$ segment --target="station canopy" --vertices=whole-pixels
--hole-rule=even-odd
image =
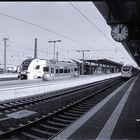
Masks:
[[[88,62],[98,64],[108,65],[113,66],[121,67],[122,65],[123,64],[119,63],[106,59],[100,59],[96,60],[90,59],[87,60],[86,58],[85,62]],[[73,59],[73,61],[74,61],[80,64],[84,62],[83,61],[82,59],[78,60]]]
[[[127,26],[128,30],[128,36],[126,40],[121,42],[124,47],[130,55],[135,61],[139,66],[140,64],[140,27],[140,0],[93,0],[94,5],[95,5],[102,15],[106,21],[108,25],[110,25],[111,28],[113,28],[113,26],[119,24],[123,24]]]

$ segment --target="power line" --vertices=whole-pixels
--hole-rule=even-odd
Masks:
[[[78,28],[76,26],[76,28],[72,26],[66,22],[61,18],[53,14],[49,11],[45,9],[44,13],[46,11],[51,15],[54,17],[56,18],[54,19],[56,19],[60,22],[64,24],[66,26],[74,31],[74,32],[78,32],[78,33],[82,34],[81,30],[77,30]],[[93,41],[94,37],[93,39],[90,35],[90,39],[92,39]],[[84,35],[87,37],[85,34]]]
[[[10,47],[14,47],[15,48],[27,50],[32,51],[34,51],[34,49],[32,49],[24,47],[20,48],[16,46],[12,45],[12,44],[19,45],[21,44],[17,44],[11,41],[8,42],[12,43],[10,46]],[[47,53],[43,51],[38,49],[38,52],[45,53]]]
[[[69,24],[66,23],[65,21],[50,12],[50,11],[46,11],[49,12],[49,14],[50,14],[55,17],[58,20],[63,23],[64,25],[67,25],[70,28],[75,31],[75,30],[78,31],[78,34],[80,31],[77,30],[77,28],[75,29],[75,28],[73,28],[73,27],[69,26]],[[102,33],[106,36],[103,32],[101,32],[101,30],[94,24],[97,30]],[[93,51],[97,51],[92,49]],[[107,51],[108,49],[104,50]],[[92,39],[93,40],[93,38]],[[45,44],[47,44],[45,43]],[[78,9],[77,9],[78,10]],[[82,14],[82,13],[81,13]],[[83,16],[84,16],[84,15]],[[90,20],[89,20],[90,21]],[[81,33],[80,33],[81,34]],[[64,50],[63,50],[64,51]],[[74,50],[75,51],[75,50]],[[98,51],[98,50],[97,50]],[[99,51],[100,51],[100,50]]]
[[[98,27],[84,14],[75,6],[70,2],[69,3],[70,5],[84,17],[92,26],[98,30],[98,32],[100,32],[111,44],[117,48],[117,46],[113,43],[111,41]],[[119,49],[118,50],[124,55]]]
[[[76,10],[87,20],[88,20],[88,22],[94,26],[99,32],[107,38],[107,37],[95,24],[86,16],[84,15],[86,14],[84,14],[75,6],[70,2],[68,3]]]
[[[1,15],[14,19],[24,23],[29,24],[36,27],[41,29],[44,30],[45,30],[58,35],[70,40],[81,45],[85,46],[89,48],[93,48],[89,46],[80,42],[69,37],[62,34],[56,32],[45,27],[40,26],[31,22],[24,20],[23,20],[19,18],[8,15],[1,12],[0,11],[0,15]],[[101,33],[106,37],[107,37],[96,25],[91,22],[93,21],[91,21],[78,9],[77,8],[78,12],[81,12],[79,13],[83,15],[81,16],[83,16],[92,24],[93,24],[94,27]],[[115,46],[112,42],[111,43]],[[108,40],[110,39],[108,38],[107,38]]]
[[[71,38],[67,36],[56,32],[45,27],[43,27],[41,26],[28,21],[23,20],[19,18],[5,14],[1,12],[0,11],[0,15],[1,15],[14,19],[24,23],[29,24],[36,27],[50,32],[58,35],[69,40],[70,40],[83,46],[85,46],[89,48],[91,48],[91,47],[78,41]]]
[[[85,46],[91,49],[93,48],[85,44],[71,38],[62,34],[56,32],[45,27],[40,26],[31,22],[23,20],[19,18],[5,14],[1,12],[0,11],[0,15],[1,15],[14,19],[24,23],[29,24],[33,26],[37,27],[41,29],[46,30],[50,32],[58,35],[72,41],[83,46]],[[99,55],[100,55],[100,54],[99,53]]]

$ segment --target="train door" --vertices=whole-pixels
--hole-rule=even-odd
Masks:
[[[47,65],[48,66],[44,66],[43,69],[43,77],[42,75],[43,80],[49,80],[53,78],[51,73],[52,71],[51,66]]]
[[[41,78],[42,77],[41,74],[42,76],[41,67],[42,66],[38,65],[36,66],[34,72],[35,70],[35,76],[34,74],[35,78]]]
[[[55,76],[58,77],[59,77],[60,73],[60,69],[57,65],[55,68]]]
[[[70,71],[71,77],[73,77],[74,70],[71,66]]]
[[[51,77],[54,77],[55,75],[54,71],[54,67],[51,66],[50,69]]]

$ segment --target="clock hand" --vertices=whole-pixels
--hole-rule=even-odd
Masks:
[[[121,33],[122,27],[119,27],[119,33]]]

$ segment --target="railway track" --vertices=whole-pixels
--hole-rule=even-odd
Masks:
[[[45,114],[39,116],[35,116],[35,118],[27,121],[27,123],[20,123],[18,126],[10,128],[10,130],[7,130],[1,131],[0,138],[16,139],[38,139],[43,138],[48,139],[52,137],[56,134],[61,131],[70,124],[77,119],[86,112],[92,107],[96,104],[101,100],[107,96],[112,91],[125,82],[123,81],[114,81],[113,83],[112,79],[110,82],[104,81],[102,85],[103,86],[104,84],[104,88],[101,89],[101,87],[99,89],[93,92],[94,91],[90,90],[96,87],[97,89],[97,85],[99,85],[101,86],[101,82],[100,85],[99,83],[94,85],[95,86],[91,85],[88,87],[88,91],[86,88],[83,89],[85,94],[86,91],[87,92],[91,91],[91,93],[86,95],[81,98],[74,100],[71,102],[64,104],[51,112],[49,112]],[[59,102],[62,101],[62,96],[60,100],[59,98]],[[74,91],[80,93],[83,91],[78,91]],[[68,96],[68,93],[67,95],[64,96]]]
[[[45,100],[50,99],[52,98],[61,96],[72,93],[73,92],[78,91],[89,88],[93,86],[96,86],[107,82],[108,80],[109,79],[93,83],[87,84],[84,85],[71,88],[68,88],[52,92],[46,93],[39,95],[26,97],[13,100],[11,100],[0,103],[0,111],[6,110],[9,109],[16,107],[20,107],[20,106],[32,104],[41,102]],[[117,78],[112,78],[112,80],[116,79]]]

